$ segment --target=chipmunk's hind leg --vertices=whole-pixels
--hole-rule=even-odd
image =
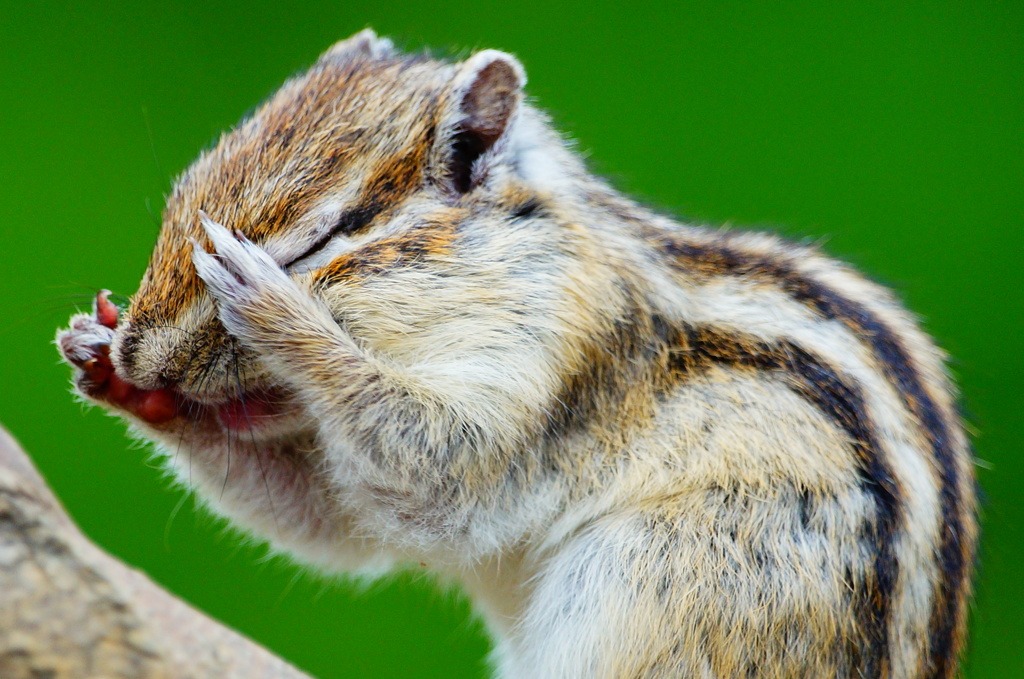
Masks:
[[[513,664],[502,675],[505,679],[642,677],[652,679],[687,677],[849,677],[860,648],[858,631],[851,624],[851,568],[856,568],[856,543],[826,546],[822,526],[807,527],[801,516],[800,496],[793,491],[779,491],[772,502],[715,488],[604,517],[579,532],[550,557],[539,577],[520,627],[499,654]]]

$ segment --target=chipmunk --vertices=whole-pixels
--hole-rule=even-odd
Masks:
[[[336,45],[199,157],[174,186],[148,270],[126,310],[99,293],[92,313],[76,315],[56,340],[82,396],[123,417],[162,452],[167,465],[216,511],[305,563],[330,572],[376,573],[417,562],[463,584],[493,635],[495,675],[506,679],[645,677],[954,677],[963,645],[977,530],[972,456],[941,353],[890,293],[814,249],[758,233],[727,232],[676,223],[629,200],[595,177],[524,95],[525,70],[510,54],[485,49],[458,63],[402,53],[367,30]]]

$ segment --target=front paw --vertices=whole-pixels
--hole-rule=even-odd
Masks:
[[[119,318],[119,310],[109,299],[109,291],[104,290],[97,293],[91,314],[78,314],[72,317],[70,327],[58,332],[56,342],[62,357],[74,370],[74,385],[79,394],[101,405],[127,412],[150,424],[162,424],[171,420],[178,414],[178,398],[170,389],[147,390],[138,388],[121,378],[110,358],[110,350]]]
[[[114,371],[110,358],[110,349],[118,316],[117,307],[108,299],[110,292],[105,290],[99,292],[95,298],[92,312],[73,315],[69,328],[60,330],[57,335],[56,343],[63,360],[75,369],[74,380],[76,388],[83,396],[99,400],[109,388]]]
[[[229,333],[250,349],[263,354],[280,349],[280,340],[295,329],[295,319],[317,314],[316,304],[261,247],[252,242],[237,230],[230,231],[201,212],[200,219],[215,250],[212,254],[206,252],[198,243],[193,242],[193,262],[197,272],[218,304],[220,319]]]

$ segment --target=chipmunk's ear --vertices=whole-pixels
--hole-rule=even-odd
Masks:
[[[485,156],[494,157],[492,151],[500,150],[507,132],[514,121],[523,96],[522,90],[526,80],[524,69],[513,56],[496,50],[485,50],[474,55],[459,66],[453,79],[444,116],[445,129],[439,137],[446,178],[456,192],[465,193],[481,182],[486,175],[487,165]]]
[[[378,37],[372,29],[368,28],[336,43],[320,56],[319,62],[336,62],[345,61],[354,57],[375,58],[387,57],[394,54],[394,46],[390,39]]]

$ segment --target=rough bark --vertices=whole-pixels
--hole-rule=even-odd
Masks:
[[[244,678],[248,679],[309,677],[261,647],[201,613],[95,546],[79,531],[17,443],[0,426],[0,677],[7,679],[107,679]]]

